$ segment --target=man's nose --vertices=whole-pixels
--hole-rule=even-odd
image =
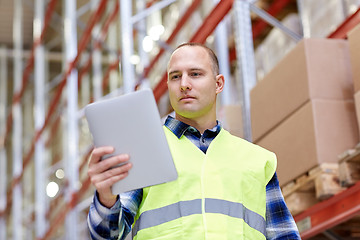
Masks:
[[[183,75],[180,82],[180,87],[182,91],[189,90],[191,90],[191,84],[189,79],[187,75]]]

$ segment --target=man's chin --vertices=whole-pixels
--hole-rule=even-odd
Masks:
[[[195,111],[186,110],[188,111],[181,111],[177,112],[175,111],[177,115],[181,116],[182,118],[193,119],[191,118],[196,118],[198,114],[198,111],[193,110]]]

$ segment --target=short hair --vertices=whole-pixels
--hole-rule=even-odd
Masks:
[[[205,45],[200,43],[192,42],[185,42],[187,43],[183,43],[177,46],[174,51],[182,47],[187,46],[194,47],[192,46],[197,46],[201,47],[207,51],[210,57],[210,58],[212,65],[212,69],[214,74],[217,75],[219,74],[219,62],[217,57],[213,50]]]

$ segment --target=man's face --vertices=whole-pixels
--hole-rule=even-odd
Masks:
[[[212,69],[212,64],[208,52],[203,48],[199,46],[185,46],[176,50],[171,56],[168,67],[168,86],[170,102],[176,113],[181,116],[186,118],[193,119],[215,113],[216,109],[216,97],[217,93],[221,92],[224,83],[222,75],[218,75],[216,76]]]

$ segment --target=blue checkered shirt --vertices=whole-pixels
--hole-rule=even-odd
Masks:
[[[95,193],[94,200],[90,207],[88,218],[88,225],[91,238],[99,240],[104,239],[125,239],[126,235],[130,232],[137,211],[142,199],[142,189],[121,194],[114,206],[109,209],[102,205],[98,199],[97,193]],[[266,190],[266,238],[273,240],[295,240],[300,238],[295,222],[286,205],[280,189],[276,173],[267,185]],[[195,128],[173,118],[169,116],[166,120],[165,125],[168,128],[179,138],[184,135],[200,149],[205,153],[209,145],[221,130],[221,125],[218,123],[213,129],[208,129],[202,134]]]

